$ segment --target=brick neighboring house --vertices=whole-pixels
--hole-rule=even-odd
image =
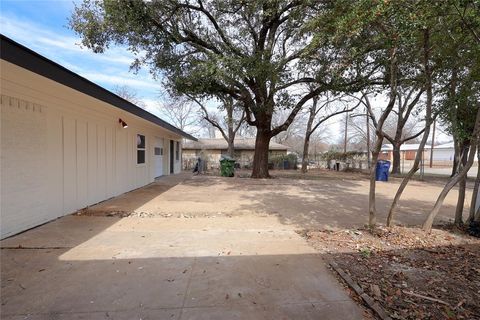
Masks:
[[[418,149],[419,148],[419,144],[404,144],[400,147],[401,159],[408,160],[414,160]],[[379,159],[393,161],[393,147],[391,144],[387,144],[382,146],[381,151],[379,155]],[[429,150],[430,148],[426,146],[425,147],[425,151]],[[427,155],[425,152],[424,156],[424,160]]]
[[[194,167],[198,157],[202,158],[207,164],[208,168],[219,168],[219,161],[222,155],[227,155],[228,145],[225,139],[221,138],[209,138],[207,139],[198,139],[198,141],[187,141],[182,145],[183,165],[183,169],[190,169]],[[235,158],[242,168],[249,167],[253,161],[255,145],[255,138],[236,138],[234,143],[235,153]],[[276,156],[286,155],[289,147],[271,141],[269,147],[269,157]]]

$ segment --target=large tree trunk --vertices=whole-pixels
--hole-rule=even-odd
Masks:
[[[445,186],[439,196],[433,208],[427,217],[423,225],[423,229],[428,232],[430,232],[433,224],[433,222],[439,211],[442,205],[444,200],[448,193],[462,178],[466,176],[475,159],[476,147],[477,147],[480,122],[480,108],[477,112],[474,129],[472,135],[470,152],[467,163],[460,172],[450,179]]]
[[[269,144],[271,137],[271,133],[269,129],[263,128],[257,128],[257,133],[256,137],[254,157],[253,161],[252,178],[270,178],[268,167],[268,160]]]
[[[401,164],[401,156],[400,145],[394,144],[393,145],[393,153],[392,172],[390,173],[395,174],[400,174],[401,172],[400,166]]]
[[[228,143],[228,151],[227,149],[228,155],[232,158],[234,158],[235,153],[234,150],[234,136],[229,136]]]
[[[480,185],[480,149],[477,145],[477,176],[475,182],[471,199],[471,202],[469,212],[469,216],[467,222],[468,223],[475,221],[475,213],[476,205],[478,197],[478,193]]]

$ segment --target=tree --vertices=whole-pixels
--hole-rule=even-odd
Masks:
[[[302,166],[301,169],[302,173],[306,173],[307,171],[310,140],[311,137],[318,128],[324,123],[331,118],[341,114],[350,112],[354,110],[358,107],[359,103],[349,109],[347,101],[342,101],[342,97],[337,97],[331,98],[327,95],[325,101],[322,101],[320,105],[318,105],[319,97],[313,98],[313,101],[308,113],[308,117],[303,146]]]
[[[422,44],[423,42],[423,64],[422,62],[423,70],[423,77],[425,82],[424,85],[426,93],[426,109],[425,126],[423,130],[423,136],[416,154],[414,162],[412,167],[401,183],[396,193],[387,217],[387,226],[392,226],[393,219],[398,202],[402,194],[408,183],[418,169],[419,164],[422,157],[425,145],[429,135],[430,127],[434,120],[434,116],[432,115],[433,103],[433,72],[431,64],[431,42],[430,40],[431,32],[427,27],[423,31]]]
[[[383,86],[368,86],[368,92],[386,92],[387,101],[384,107],[375,116],[369,97],[365,95],[365,104],[375,129],[376,140],[372,152],[372,166],[370,172],[369,207],[369,226],[374,228],[376,220],[375,191],[376,187],[375,176],[375,169],[382,143],[385,137],[384,126],[393,109],[398,98],[398,89],[412,82],[419,76],[418,55],[419,49],[422,48],[417,40],[424,21],[421,13],[430,5],[428,1],[385,1],[363,0],[354,2],[339,2],[346,5],[340,13],[339,23],[335,26],[336,34],[344,35],[351,50],[368,52],[367,60],[378,62],[382,68],[376,69],[384,81]]]
[[[184,131],[192,134],[197,132],[200,130],[199,126],[199,117],[198,110],[193,102],[181,97],[176,97],[162,104],[157,106],[158,113],[160,114],[178,128]]]
[[[400,87],[397,93],[397,100],[396,107],[393,111],[396,117],[394,126],[392,127],[393,134],[389,132],[388,128],[384,128],[385,137],[392,145],[393,148],[392,174],[400,174],[401,156],[400,147],[406,142],[414,139],[421,135],[425,130],[425,128],[414,133],[407,132],[408,127],[407,126],[408,122],[424,91],[423,87],[419,89],[415,87],[405,89]]]
[[[479,107],[475,120],[475,125],[471,137],[472,144],[468,155],[468,159],[466,163],[460,171],[456,175],[449,179],[449,180],[442,190],[436,201],[435,205],[428,215],[423,224],[423,229],[428,232],[430,232],[433,224],[433,222],[439,211],[442,205],[445,198],[448,194],[451,189],[458,183],[467,176],[467,174],[474,161],[476,153],[476,150],[479,144],[480,134],[480,109]]]
[[[476,213],[476,206],[478,200],[479,202],[478,196],[480,185],[480,148],[477,144],[477,174],[472,193],[471,201],[470,205],[469,216],[467,222],[467,223],[476,222],[480,222],[480,213]],[[480,210],[480,206],[479,208],[477,211]]]
[[[442,18],[441,25],[442,29],[441,37],[437,44],[439,53],[438,58],[441,62],[442,68],[438,81],[440,88],[438,92],[439,97],[438,108],[440,119],[454,139],[455,151],[455,158],[451,181],[456,181],[456,177],[460,176],[458,181],[459,185],[457,204],[455,212],[455,225],[463,225],[463,211],[465,199],[466,180],[468,176],[459,174],[468,164],[471,150],[477,147],[473,142],[476,115],[480,106],[480,62],[477,58],[480,54],[480,42],[478,38],[478,28],[480,28],[479,4],[475,1],[450,1],[443,6],[440,14]],[[437,210],[435,206],[433,211]]]
[[[126,85],[117,85],[113,87],[113,92],[120,97],[143,109],[146,109],[146,105],[138,95],[136,91]]]
[[[245,113],[235,102],[230,96],[219,96],[220,100],[222,101],[222,105],[219,107],[220,113],[215,113],[209,112],[207,106],[199,100],[193,97],[189,97],[199,105],[203,113],[203,119],[215,128],[219,130],[223,138],[227,141],[228,147],[228,155],[233,158],[235,157],[235,152],[234,143],[236,135],[244,122],[245,118]],[[225,112],[225,116],[221,115],[221,111]]]
[[[69,24],[82,38],[82,44],[96,52],[103,52],[112,43],[128,46],[131,51],[144,54],[136,59],[133,66],[138,68],[146,64],[155,75],[161,75],[165,85],[180,94],[203,95],[225,94],[242,104],[248,124],[256,127],[256,142],[252,178],[268,178],[268,146],[271,138],[286,130],[306,103],[320,93],[332,88],[344,88],[358,83],[375,72],[376,65],[361,58],[357,53],[344,49],[338,50],[328,40],[330,24],[316,24],[312,31],[308,28],[313,20],[324,21],[321,16],[331,12],[332,3],[328,1],[315,2],[304,0],[279,1],[273,0],[242,1],[224,0],[206,0],[132,1],[124,2],[112,0],[88,0],[75,7]],[[289,117],[281,124],[272,128],[272,117],[277,109],[290,109]],[[307,85],[314,85],[314,90],[308,90]],[[334,18],[334,13],[328,16]]]

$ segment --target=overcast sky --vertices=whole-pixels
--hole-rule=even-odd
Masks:
[[[146,69],[141,69],[136,75],[129,67],[135,56],[122,47],[112,47],[103,54],[96,54],[78,45],[80,41],[74,32],[67,27],[68,19],[74,7],[73,0],[1,0],[0,5],[0,30],[2,34],[52,60],[76,73],[105,88],[112,91],[115,86],[127,86],[134,90],[145,103],[147,110],[159,116],[157,107],[159,102],[164,102],[161,97],[162,87],[160,83],[154,79]],[[327,123],[331,138],[325,142],[333,143],[338,142],[338,135],[341,131],[343,121],[341,117],[336,117]],[[440,132],[437,141],[448,141],[449,137]],[[382,102],[380,98],[377,103],[377,107],[381,107]]]

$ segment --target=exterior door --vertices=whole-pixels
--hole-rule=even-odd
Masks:
[[[155,137],[154,154],[154,167],[155,177],[158,177],[163,175],[163,138],[161,138]]]
[[[174,158],[175,154],[174,145],[174,141],[172,140],[170,140],[170,150],[169,154],[170,158],[170,174],[173,174],[174,172]]]

